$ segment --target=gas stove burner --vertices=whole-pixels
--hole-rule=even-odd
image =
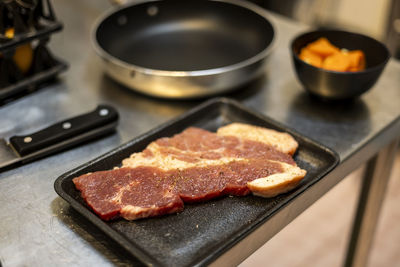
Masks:
[[[26,93],[30,93],[37,89],[39,85],[53,78],[59,73],[67,68],[67,64],[61,60],[55,58],[48,49],[47,44],[50,39],[50,35],[62,29],[62,24],[57,20],[51,4],[49,0],[0,0],[0,106],[4,103],[8,102]]]
[[[4,38],[7,30],[12,28],[15,36],[17,36],[25,33],[29,33],[33,31],[42,29],[49,22],[56,22],[56,17],[51,4],[49,0],[3,0],[0,4],[0,35]]]

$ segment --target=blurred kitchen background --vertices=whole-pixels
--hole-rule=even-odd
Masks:
[[[400,59],[400,0],[253,0],[253,2],[275,12],[318,28],[338,28],[361,33],[368,35],[385,43],[391,51],[392,56]]]

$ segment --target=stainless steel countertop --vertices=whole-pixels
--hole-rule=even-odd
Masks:
[[[62,75],[58,82],[24,98],[0,107],[0,136],[8,137],[12,134],[25,134],[44,127],[54,122],[92,109],[99,103],[107,103],[116,107],[120,113],[120,121],[117,134],[68,151],[0,174],[0,260],[3,266],[96,266],[129,265],[129,261],[108,248],[108,244],[98,237],[99,233],[87,228],[79,216],[65,201],[58,197],[53,188],[54,180],[63,173],[88,161],[139,135],[200,103],[202,101],[172,101],[150,98],[133,92],[121,86],[104,76],[101,65],[90,44],[90,31],[94,21],[110,5],[105,1],[56,0],[55,6],[57,17],[64,22],[65,29],[53,37],[50,45],[53,53],[69,62],[71,68]],[[238,91],[227,95],[334,149],[339,154],[347,173],[362,163],[350,163],[370,156],[396,136],[400,136],[400,63],[394,60],[390,61],[381,78],[371,91],[352,103],[334,105],[313,100],[304,91],[295,77],[289,53],[289,41],[306,27],[279,16],[270,14],[277,31],[277,44],[269,59],[264,76]],[[364,157],[356,154],[360,152],[367,153]],[[338,176],[334,182],[340,181]]]

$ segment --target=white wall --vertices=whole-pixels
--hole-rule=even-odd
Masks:
[[[388,14],[391,0],[300,0],[298,1],[292,1],[295,6],[293,16],[298,19],[304,22],[312,25],[331,26],[337,26],[341,28],[366,34],[381,40],[385,37]]]
[[[342,0],[340,1],[335,1],[338,5],[337,11],[335,14],[334,18],[340,25],[353,27],[358,28],[363,32],[367,34],[371,35],[379,39],[385,38],[384,37],[390,4],[390,0]]]

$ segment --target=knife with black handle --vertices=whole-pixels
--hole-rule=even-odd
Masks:
[[[6,169],[17,165],[32,161],[39,158],[49,155],[79,144],[114,132],[119,118],[117,110],[108,105],[99,105],[94,111],[61,121],[34,133],[22,136],[12,136],[7,143],[4,139],[0,139],[0,170]]]

